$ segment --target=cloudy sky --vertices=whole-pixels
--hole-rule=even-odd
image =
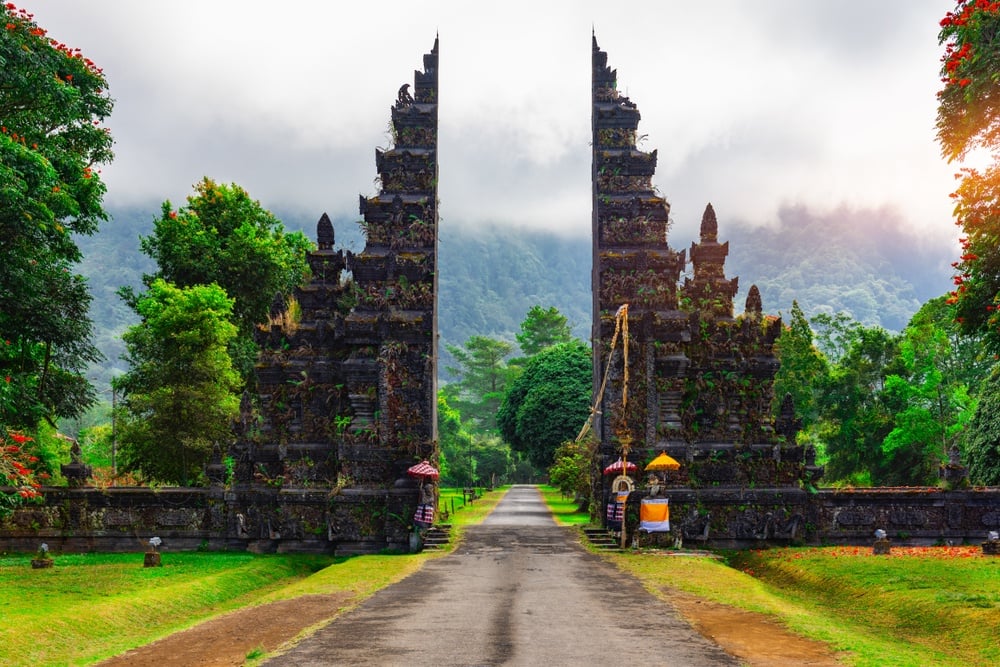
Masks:
[[[950,0],[716,0],[708,4],[676,1],[410,1],[352,2],[221,0],[138,2],[131,0],[20,0],[50,35],[80,49],[105,69],[117,107],[109,123],[116,141],[116,161],[103,169],[110,205],[180,202],[203,175],[242,185],[268,208],[357,217],[357,194],[374,194],[374,147],[388,145],[389,109],[399,85],[409,81],[440,32],[440,188],[442,227],[490,224],[541,227],[582,235],[590,230],[590,64],[592,28],[619,76],[619,88],[640,106],[645,150],[660,150],[656,184],[672,205],[672,246],[688,245],[706,202],[713,202],[720,220],[772,224],[783,206],[800,205],[822,214],[841,207],[886,210],[931,238],[953,239],[949,200],[955,168],[942,161],[934,141],[935,93],[938,89],[938,20],[955,4]]]

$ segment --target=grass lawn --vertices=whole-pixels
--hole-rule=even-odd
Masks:
[[[447,509],[450,514],[447,520],[441,522],[451,524],[453,528],[478,523],[493,509],[509,488],[509,484],[490,491],[478,487],[477,492],[483,494],[470,501],[463,497],[463,489],[459,487],[442,487],[439,491],[439,510]],[[450,512],[454,506],[454,513]]]
[[[979,547],[894,548],[890,556],[873,556],[870,548],[831,547],[823,548],[788,548],[723,553],[726,562],[706,557],[671,557],[644,552],[607,555],[621,568],[638,576],[652,592],[668,599],[671,586],[717,602],[772,615],[796,633],[825,642],[844,654],[846,664],[873,666],[1000,665],[1000,558],[981,555]]]
[[[722,558],[689,556],[673,557],[653,550],[602,554],[622,569],[635,575],[655,594],[668,599],[671,587],[723,604],[771,615],[800,635],[825,642],[843,653],[848,664],[876,667],[891,665],[898,667],[1000,665],[1000,557],[982,555],[980,546],[956,547],[894,548],[889,556],[874,556],[870,547],[781,548],[765,550],[722,552]],[[555,488],[541,487],[543,497],[561,524],[585,524],[590,520]]]
[[[588,512],[578,512],[578,503],[571,497],[564,496],[558,488],[548,485],[540,485],[539,489],[545,502],[559,525],[587,525],[591,522]]]
[[[55,555],[55,565],[52,569],[31,570],[29,555],[0,557],[0,652],[0,665],[45,664],[85,664],[147,642],[208,617],[257,601],[260,597],[332,563],[332,558],[277,556],[258,556],[242,553],[164,553],[162,568],[143,568],[141,553]]]
[[[356,602],[417,570],[425,560],[443,555],[444,551],[407,555],[378,555],[344,558],[310,555],[257,555],[241,552],[163,552],[161,568],[143,568],[143,554],[56,554],[53,569],[31,570],[31,554],[0,556],[0,665],[84,665],[123,652],[237,608],[305,595],[352,592]],[[456,504],[456,513],[449,518],[457,538],[465,525],[477,523],[496,505],[506,489],[498,489],[464,506]]]

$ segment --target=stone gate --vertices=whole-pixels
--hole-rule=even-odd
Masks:
[[[269,323],[260,329],[256,397],[244,397],[233,443],[207,466],[211,487],[174,489],[124,488],[98,489],[79,484],[45,490],[45,505],[25,507],[0,524],[0,549],[33,552],[43,540],[55,551],[141,550],[154,534],[170,549],[197,548],[348,553],[408,550],[418,491],[406,468],[424,459],[437,463],[436,420],[438,43],[436,39],[412,83],[399,87],[391,112],[392,147],[375,153],[380,192],[359,202],[366,247],[357,255],[336,248],[333,225],[324,213],[317,225],[317,249],[308,256],[313,278],[287,299],[275,299]],[[782,329],[781,319],[764,314],[759,292],[751,286],[742,314],[733,316],[737,279],[724,275],[729,243],[719,243],[719,224],[711,204],[703,212],[699,238],[687,252],[672,250],[667,241],[670,208],[652,185],[658,154],[637,148],[638,107],[617,90],[617,76],[594,37],[592,58],[593,310],[594,390],[597,396],[606,368],[608,379],[595,420],[594,498],[606,505],[610,490],[601,470],[622,453],[641,463],[662,450],[682,463],[661,485],[670,501],[677,537],[713,545],[742,546],[778,541],[867,543],[879,527],[901,542],[980,541],[988,530],[1000,529],[1000,490],[883,489],[836,491],[815,489],[822,471],[795,439],[798,426],[789,400],[775,421],[770,412],[777,361],[772,348]],[[628,305],[628,360],[612,343],[621,306]],[[625,524],[635,528],[635,508],[648,489],[630,494]],[[66,473],[84,475],[85,466],[70,462]],[[689,257],[694,273],[680,282]]]
[[[944,491],[935,488],[834,491],[816,489],[823,470],[815,464],[815,452],[796,443],[799,426],[790,397],[784,397],[778,419],[772,418],[773,380],[779,366],[773,347],[783,328],[780,318],[764,314],[759,290],[751,285],[742,314],[733,316],[738,280],[724,275],[729,242],[720,243],[718,219],[710,203],[702,215],[699,240],[689,247],[692,275],[679,280],[689,258],[667,245],[670,207],[651,185],[658,154],[638,149],[636,143],[640,114],[636,104],[618,92],[617,75],[594,37],[592,43],[593,333],[595,397],[607,374],[607,383],[595,416],[596,452],[592,468],[593,491],[601,516],[612,499],[611,480],[600,472],[623,454],[641,465],[662,451],[682,464],[660,480],[658,494],[669,499],[674,530],[671,534],[641,534],[643,543],[674,542],[679,539],[724,546],[747,546],[771,541],[871,543],[874,530],[881,528],[897,539],[918,542],[980,540],[998,525],[1000,490]],[[629,333],[627,366],[623,347],[612,348],[621,305],[627,305]],[[650,491],[642,488],[630,494],[624,520],[632,532],[638,524],[638,504]]]

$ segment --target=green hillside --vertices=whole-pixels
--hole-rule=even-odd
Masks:
[[[736,309],[741,312],[745,295],[752,283],[760,288],[766,312],[787,314],[795,298],[806,314],[846,311],[862,323],[900,330],[924,301],[948,291],[952,248],[926,245],[892,218],[858,214],[816,216],[800,209],[782,210],[776,227],[756,228],[722,223],[719,240],[731,242],[726,274],[741,277]],[[460,345],[473,335],[485,335],[512,341],[531,305],[555,306],[567,317],[575,335],[589,340],[591,311],[591,251],[589,237],[570,238],[542,231],[495,227],[471,230],[443,224],[439,239],[439,324],[442,344]],[[142,273],[153,270],[149,259],[139,253],[138,236],[149,233],[158,205],[116,210],[97,236],[79,240],[85,259],[80,270],[88,277],[94,298],[92,310],[98,345],[108,359],[91,374],[102,388],[112,375],[123,372],[121,333],[136,320],[114,292],[122,285],[139,286]],[[360,230],[353,219],[334,220],[338,245],[358,252],[364,247]],[[275,211],[290,230],[303,230],[311,239],[315,234],[315,218]],[[674,235],[669,240],[676,249],[688,248],[693,239]]]

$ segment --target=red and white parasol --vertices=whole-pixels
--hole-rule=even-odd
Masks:
[[[634,473],[637,469],[637,465],[630,461],[625,465],[621,457],[619,459],[606,467],[603,472],[606,475],[615,474],[619,474],[623,472],[623,467],[627,468],[627,473]]]
[[[426,460],[424,460],[417,464],[408,468],[407,473],[410,477],[429,478],[435,480],[439,479],[439,471]]]

